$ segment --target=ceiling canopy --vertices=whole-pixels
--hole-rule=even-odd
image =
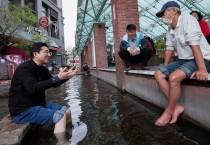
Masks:
[[[106,36],[107,44],[112,44],[113,46],[113,36],[112,21],[111,0],[78,0],[77,15],[77,19],[76,42],[76,48],[79,54],[80,53],[81,53],[87,42],[88,38],[91,38],[93,29],[93,23],[96,22],[104,22],[106,26],[107,30],[106,31]],[[164,3],[165,3],[169,0],[138,0],[139,17],[141,32],[149,36],[154,39],[158,39],[159,38],[164,37],[167,29],[163,22],[155,16],[155,13],[159,11]],[[208,0],[177,0],[181,7],[182,14],[189,14],[192,10],[196,10],[201,12],[206,20],[210,18],[210,1]]]

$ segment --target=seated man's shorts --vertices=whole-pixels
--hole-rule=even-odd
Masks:
[[[197,67],[196,63],[194,59],[190,59],[192,60],[179,60],[171,63],[166,66],[160,66],[159,70],[168,77],[171,73],[178,69],[182,70],[186,75],[188,79],[189,77],[190,79],[190,75],[191,76],[193,72],[197,71],[198,68]],[[206,67],[208,72],[210,72],[210,61],[206,60],[204,60],[205,64]]]
[[[45,106],[35,106],[30,108],[24,112],[22,112],[22,113],[12,117],[12,120],[16,123],[24,123],[37,124],[41,125],[46,124],[50,125],[55,124],[64,116],[66,112],[69,107],[65,106],[63,106],[50,102],[46,101],[46,102]]]

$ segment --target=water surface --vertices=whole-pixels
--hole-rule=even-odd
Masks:
[[[209,133],[198,128],[197,128],[185,121],[181,120],[175,125],[168,125],[164,127],[158,127],[153,124],[162,111],[161,110],[130,94],[119,91],[117,88],[98,79],[92,76],[78,75],[61,86],[57,88],[50,89],[47,91],[48,99],[58,103],[70,106],[72,115],[72,122],[67,125],[68,133],[65,138],[68,145],[198,145],[208,145],[210,141],[209,137]],[[41,126],[34,132],[28,135],[23,139],[22,145],[54,145],[57,143],[57,139],[53,134],[53,126]]]

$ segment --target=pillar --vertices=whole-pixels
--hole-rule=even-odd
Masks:
[[[85,47],[84,52],[84,63],[87,63],[88,64],[89,57],[88,54],[88,47]]]
[[[106,32],[105,23],[95,23],[93,24],[94,40],[95,51],[96,59],[96,63],[97,75],[98,73],[98,69],[101,68],[107,68],[108,66],[107,56],[106,39]]]
[[[138,32],[140,29],[139,21],[138,4],[138,0],[111,0],[112,12],[112,17],[113,31],[114,41],[115,59],[116,75],[117,83],[117,87],[123,90],[125,89],[125,75],[124,71],[125,69],[125,65],[121,59],[118,54],[119,50],[120,43],[122,38],[126,33],[126,26],[129,24],[135,24]]]
[[[88,53],[87,51],[88,55],[87,53],[88,57],[88,61],[87,62],[90,67],[92,67],[92,52],[91,45],[91,41],[92,40],[88,39],[87,44]]]

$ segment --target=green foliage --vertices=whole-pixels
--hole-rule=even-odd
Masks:
[[[65,56],[67,59],[71,59],[69,58],[73,59],[77,56],[77,52],[74,46],[73,48],[69,49],[71,48],[68,49],[67,47],[67,53],[66,51]]]
[[[34,42],[43,42],[47,43],[48,46],[50,46],[52,42],[52,40],[40,35],[36,34],[35,33],[31,41]]]
[[[0,31],[1,35],[0,40],[0,49],[6,49],[8,46],[8,44],[12,45],[14,44],[18,44],[22,42],[27,44],[19,44],[22,45],[28,45],[26,41],[22,41],[22,38],[19,36],[20,32],[24,30],[28,26],[34,25],[37,21],[37,18],[35,14],[30,10],[31,4],[24,6],[17,6],[10,4],[9,7],[9,9],[0,8]],[[23,48],[27,48],[29,47],[25,47]]]
[[[165,40],[163,38],[159,38],[161,39],[158,39],[155,43],[156,50],[158,55],[163,55],[165,48]]]

